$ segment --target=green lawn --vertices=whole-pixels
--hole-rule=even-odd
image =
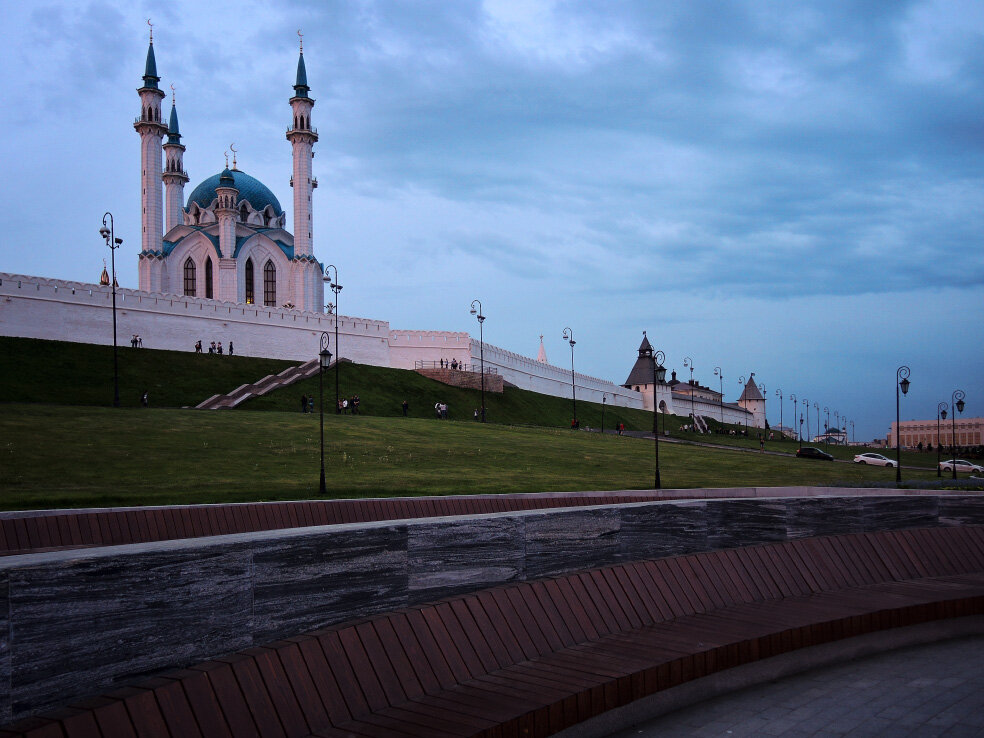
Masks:
[[[318,415],[271,411],[207,412],[194,410],[80,407],[10,403],[0,405],[0,509],[280,500],[316,497],[319,465]],[[525,492],[653,488],[653,442],[594,433],[412,418],[325,416],[327,479],[331,497]],[[667,443],[660,446],[663,487],[768,486],[888,482],[895,478],[892,470]],[[906,472],[906,479],[936,477],[932,472]]]

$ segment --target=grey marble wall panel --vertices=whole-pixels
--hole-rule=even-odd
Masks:
[[[803,497],[784,501],[787,510],[786,519],[786,538],[790,540],[814,536],[846,534],[863,532],[860,499],[851,497],[812,499]]]
[[[940,498],[938,504],[938,514],[939,524],[945,526],[980,525],[984,525],[984,496],[960,495],[962,496],[951,496]]]
[[[730,548],[738,546],[783,541],[786,536],[786,501],[782,500],[757,499],[751,500],[739,499],[737,500],[708,501],[706,514],[709,547],[714,550]]]
[[[453,524],[446,522],[430,522],[411,526],[408,536],[408,578],[410,603],[414,604],[523,579],[525,564],[525,526],[523,517],[497,516],[489,518],[464,519]]]
[[[881,531],[925,527],[936,527],[939,523],[938,498],[927,496],[898,496],[896,497],[877,497],[861,498],[861,516],[865,531]]]
[[[253,548],[254,580],[254,639],[258,643],[296,634],[349,619],[400,608],[407,606],[407,526],[397,525],[318,533],[269,541],[258,541]]]
[[[620,513],[616,508],[564,510],[550,512],[537,512],[526,515],[526,578],[533,579],[616,563],[619,556]]]
[[[187,552],[165,552],[126,556],[70,560],[61,565],[19,569],[10,573],[10,608],[15,617],[12,630],[16,645],[11,654],[11,708],[14,718],[96,692],[125,677],[180,663],[184,664],[251,646],[250,556],[247,548],[214,546]]]
[[[11,671],[10,656],[9,577],[7,572],[0,572],[0,724],[6,724],[12,719],[11,714],[10,687]]]
[[[705,501],[666,504],[657,503],[625,507],[621,509],[620,560],[632,561],[678,555],[708,550],[708,532]]]

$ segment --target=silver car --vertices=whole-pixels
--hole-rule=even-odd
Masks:
[[[863,454],[856,455],[853,460],[855,463],[888,467],[896,467],[896,461],[876,453],[861,453]]]
[[[955,465],[957,472],[967,472],[980,473],[984,471],[984,467],[962,459],[953,459],[941,461],[939,466],[941,471],[948,472],[952,471]]]

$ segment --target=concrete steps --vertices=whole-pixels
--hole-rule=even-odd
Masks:
[[[228,394],[216,394],[199,404],[195,409],[223,409],[234,408],[246,400],[267,394],[276,389],[288,386],[301,380],[317,375],[319,368],[319,359],[315,358],[299,365],[290,367],[275,375],[268,375],[254,383],[241,385]]]
[[[416,373],[448,385],[462,388],[481,389],[481,373],[472,371],[448,368],[415,368]],[[503,393],[503,380],[500,374],[485,373],[485,388],[486,392]]]

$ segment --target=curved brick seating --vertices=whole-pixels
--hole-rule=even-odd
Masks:
[[[544,736],[643,697],[725,669],[794,650],[880,630],[984,612],[984,527],[966,526],[821,537],[611,566],[564,576],[503,586],[328,628],[176,671],[8,728],[0,737],[153,736]]]

